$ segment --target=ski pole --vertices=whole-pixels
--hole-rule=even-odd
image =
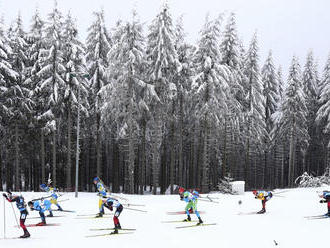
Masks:
[[[125,207],[124,209],[126,209],[134,211],[142,212],[147,213],[147,211],[146,210],[142,210],[138,209],[130,208]]]
[[[20,226],[18,222],[16,214],[13,206],[11,202],[10,206],[11,205],[13,211],[13,215],[14,214],[17,225],[18,228],[20,228]]]
[[[130,207],[128,206],[136,206],[140,207],[144,207],[147,205],[139,204],[135,204],[125,203],[127,204],[122,204],[122,205]]]
[[[210,201],[209,199],[201,198],[199,199],[198,200],[206,202],[214,203],[219,204],[219,202],[215,201]]]

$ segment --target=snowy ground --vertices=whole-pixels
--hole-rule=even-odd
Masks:
[[[250,191],[241,196],[213,195],[220,198],[220,204],[204,202],[199,202],[199,210],[206,211],[202,216],[205,223],[218,223],[214,226],[206,226],[182,229],[176,229],[175,226],[188,225],[184,223],[162,223],[162,221],[183,219],[185,215],[167,215],[166,211],[179,211],[184,209],[185,204],[179,200],[178,195],[170,196],[126,196],[133,204],[146,204],[146,207],[134,207],[147,210],[147,214],[124,209],[120,219],[122,227],[138,229],[134,234],[88,238],[84,236],[88,235],[105,233],[108,231],[90,231],[91,228],[105,228],[113,226],[112,218],[92,219],[78,219],[77,214],[98,213],[98,199],[95,193],[80,193],[77,200],[72,193],[60,197],[64,199],[71,199],[62,203],[64,209],[77,210],[75,214],[66,213],[64,218],[47,218],[47,223],[60,223],[60,226],[38,227],[29,228],[32,237],[26,240],[16,239],[0,240],[0,248],[13,248],[30,247],[37,248],[68,247],[75,246],[81,248],[101,247],[142,248],[157,247],[161,248],[178,247],[197,247],[208,246],[226,248],[263,248],[274,247],[301,248],[320,247],[327,243],[326,239],[329,235],[330,219],[314,220],[305,219],[304,216],[318,215],[326,212],[326,204],[320,204],[317,192],[324,189],[295,189],[274,197],[267,204],[267,215],[240,215],[239,213],[245,213],[261,209],[261,202],[255,199]],[[23,230],[14,227],[15,221],[10,204],[6,201],[6,234],[7,238],[20,236]],[[3,239],[3,203],[1,199],[0,204],[0,235]],[[23,196],[28,200],[36,197],[40,197],[40,193],[24,193]],[[39,219],[28,219],[26,223],[31,224],[39,222]],[[35,211],[30,213],[29,217],[35,217],[39,214]],[[55,216],[64,214],[55,211]],[[242,205],[238,204],[238,200],[242,200]],[[15,212],[18,213],[15,205]],[[274,240],[278,243],[277,247]]]

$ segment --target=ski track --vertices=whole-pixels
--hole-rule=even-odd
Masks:
[[[113,227],[112,217],[104,219],[74,219],[79,214],[98,213],[98,198],[95,193],[79,193],[79,199],[74,198],[74,193],[65,194],[71,200],[61,203],[63,209],[76,210],[76,213],[66,213],[54,212],[54,215],[66,215],[66,218],[47,218],[47,223],[60,223],[62,226],[36,227],[28,229],[31,234],[32,239],[13,239],[3,240],[3,198],[0,203],[0,248],[22,248],[26,247],[41,248],[77,247],[81,248],[99,247],[108,246],[126,248],[167,248],[198,247],[209,246],[225,248],[267,248],[271,247],[286,248],[307,248],[324,246],[324,237],[328,236],[330,219],[310,220],[303,217],[322,214],[326,212],[326,204],[320,204],[317,192],[327,188],[311,188],[307,189],[293,189],[284,193],[279,197],[274,196],[267,204],[267,213],[263,215],[240,215],[238,214],[261,210],[261,202],[255,199],[250,191],[241,196],[215,194],[219,199],[220,204],[209,203],[200,201],[197,208],[207,212],[201,216],[205,223],[217,223],[217,225],[178,229],[174,227],[191,224],[183,223],[161,223],[164,221],[185,219],[185,215],[167,215],[166,211],[179,211],[184,209],[185,203],[179,200],[179,196],[125,195],[131,203],[140,204],[146,204],[146,207],[134,207],[140,209],[146,209],[148,213],[137,212],[124,209],[120,217],[120,221],[123,228],[136,228],[135,233],[128,235],[115,235],[100,237],[86,238],[87,235],[107,233],[109,231],[89,231],[94,228],[106,228]],[[10,204],[6,201],[6,237],[11,238],[22,235],[22,229],[14,228],[16,224]],[[43,195],[41,193],[22,193],[26,200]],[[39,219],[27,219],[26,224],[33,224],[39,222]],[[39,213],[30,211],[30,217],[36,217]],[[18,217],[18,211],[15,205],[15,212]],[[242,200],[242,205],[238,204],[238,200]],[[192,215],[192,219],[196,219],[196,215]]]

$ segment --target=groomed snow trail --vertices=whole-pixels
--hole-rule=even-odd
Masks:
[[[64,209],[77,211],[74,213],[68,213],[54,212],[54,215],[66,215],[62,218],[47,218],[47,223],[60,223],[60,226],[36,227],[29,228],[31,239],[11,239],[3,240],[3,198],[0,202],[0,248],[23,248],[27,247],[40,248],[80,247],[78,248],[105,247],[136,248],[216,247],[223,248],[266,248],[270,247],[291,248],[297,247],[302,248],[320,247],[327,243],[323,239],[329,236],[330,219],[310,220],[303,217],[326,213],[326,204],[320,204],[317,192],[327,188],[314,188],[312,189],[293,189],[278,196],[274,196],[267,204],[267,213],[263,215],[245,215],[239,213],[247,213],[260,210],[261,206],[260,201],[255,200],[251,192],[247,192],[242,196],[236,196],[217,194],[211,195],[219,198],[220,204],[199,201],[198,209],[207,212],[201,216],[205,223],[218,223],[214,226],[206,226],[191,228],[175,229],[176,226],[190,225],[185,223],[162,223],[162,221],[179,220],[185,219],[185,215],[167,215],[166,211],[182,211],[186,204],[179,200],[179,196],[125,195],[131,204],[145,204],[146,207],[133,207],[131,208],[146,209],[148,213],[137,212],[125,209],[120,217],[120,221],[123,228],[137,228],[133,234],[87,238],[86,235],[101,234],[111,231],[92,231],[89,229],[113,227],[112,216],[100,219],[85,219],[76,216],[83,214],[96,214],[98,210],[98,198],[95,193],[79,193],[79,198],[75,199],[73,193],[66,194],[59,199],[71,199],[60,203]],[[6,238],[18,237],[22,234],[22,230],[15,227],[16,224],[10,204],[6,201]],[[22,193],[26,200],[41,197],[44,193]],[[38,218],[27,219],[26,224],[33,224],[39,222]],[[28,217],[38,217],[38,212],[32,211]],[[15,214],[19,216],[15,205]],[[192,219],[196,219],[196,215],[192,215]],[[237,204],[240,199],[242,204]]]

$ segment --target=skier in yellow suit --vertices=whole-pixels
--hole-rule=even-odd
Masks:
[[[104,213],[104,204],[102,198],[107,196],[107,191],[105,187],[101,181],[100,178],[96,177],[95,177],[93,181],[96,186],[98,192],[99,200],[99,214],[95,217],[103,217]]]
[[[253,193],[254,194],[256,199],[258,199],[262,201],[262,210],[256,213],[260,214],[264,214],[266,211],[266,207],[265,209],[266,203],[267,201],[271,199],[273,195],[272,192],[262,191],[258,191],[254,190]]]
[[[56,205],[59,211],[63,211],[62,207],[58,204],[58,197],[59,197],[57,193],[58,189],[54,187],[51,186],[51,181],[47,183],[49,185],[43,184],[40,185],[40,189],[46,192],[51,194],[50,203]],[[49,215],[46,217],[53,217],[53,215],[52,211],[49,211]]]

